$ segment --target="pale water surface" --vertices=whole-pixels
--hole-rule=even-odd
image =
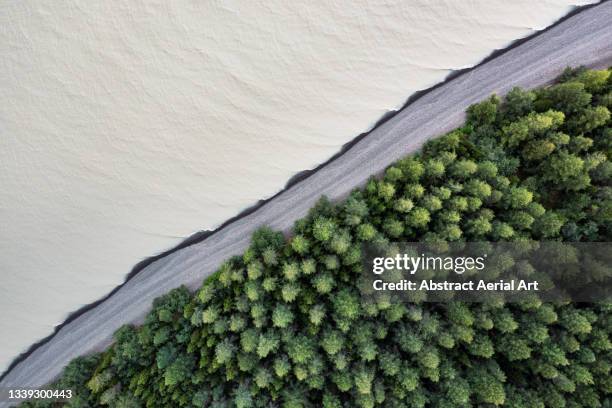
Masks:
[[[314,1],[131,1],[46,2],[30,0],[1,0],[0,5],[0,269],[0,371],[31,344],[45,336],[72,311],[103,296],[120,283],[136,262],[172,247],[197,230],[214,228],[246,207],[279,191],[293,174],[323,162],[355,136],[369,129],[385,112],[400,107],[411,94],[441,81],[453,70],[473,66],[494,50],[546,27],[586,0],[368,1],[364,0]]]

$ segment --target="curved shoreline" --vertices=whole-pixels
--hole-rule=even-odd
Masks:
[[[509,52],[528,42],[532,41],[561,25],[566,21],[593,7],[604,7],[604,15],[611,12],[610,3],[606,4],[592,5],[577,8],[551,26],[528,37],[515,41],[505,49],[494,51],[490,56],[474,67],[463,70],[453,72],[442,82],[430,88],[413,94],[399,110],[390,112],[382,117],[369,131],[361,134],[343,146],[341,150],[316,168],[298,173],[289,180],[285,188],[266,200],[261,200],[252,206],[244,210],[236,216],[228,220],[214,230],[199,232],[189,237],[177,246],[156,256],[145,259],[137,264],[127,276],[125,281],[114,289],[102,299],[85,306],[70,314],[66,320],[55,328],[52,334],[31,346],[29,350],[17,357],[2,375],[0,380],[4,380],[21,363],[42,347],[51,342],[62,329],[88,312],[94,310],[112,297],[129,283],[138,278],[143,278],[140,274],[149,266],[158,261],[173,261],[166,259],[171,255],[184,249],[189,248],[223,232],[228,227],[235,224],[253,214],[289,191],[315,175],[320,171],[341,159],[367,136],[380,129],[422,98],[458,79]],[[599,63],[612,56],[603,53],[599,55]],[[536,80],[547,81],[554,78],[536,78]],[[402,151],[401,156],[407,153]],[[354,184],[349,190],[355,187]]]

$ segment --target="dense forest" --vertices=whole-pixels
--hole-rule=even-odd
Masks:
[[[241,256],[230,259],[193,294],[181,287],[156,300],[142,327],[125,326],[116,332],[114,345],[103,353],[79,358],[69,364],[55,386],[73,389],[77,395],[68,402],[27,402],[22,407],[232,407],[439,407],[501,406],[515,408],[612,407],[612,304],[543,303],[537,300],[517,303],[405,303],[371,299],[361,296],[355,282],[362,271],[362,244],[372,242],[415,241],[510,241],[515,240],[610,241],[612,229],[612,124],[612,70],[567,69],[555,85],[534,90],[513,89],[502,101],[497,95],[468,108],[465,126],[428,143],[419,153],[400,160],[342,202],[334,204],[322,199],[306,218],[296,222],[291,237],[263,228],[253,235],[250,248]]]

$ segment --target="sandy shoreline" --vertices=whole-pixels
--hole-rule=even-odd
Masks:
[[[168,251],[169,256],[157,257],[145,267],[133,270],[133,277],[98,306],[80,314],[62,327],[53,338],[33,351],[3,377],[2,385],[37,386],[51,380],[72,357],[107,346],[115,329],[125,322],[138,322],[146,312],[153,298],[182,283],[194,288],[224,259],[243,250],[248,243],[250,232],[258,226],[265,224],[286,231],[296,219],[303,215],[320,194],[326,194],[335,200],[343,197],[351,188],[364,182],[370,174],[377,173],[394,160],[419,147],[424,141],[456,126],[461,122],[465,106],[494,92],[505,93],[511,85],[534,86],[543,84],[556,76],[565,65],[606,66],[612,59],[612,29],[605,27],[605,23],[612,18],[612,3],[608,2],[574,16],[506,52],[500,56],[423,94],[406,108],[369,132],[370,137],[359,137],[341,156],[337,155],[301,182],[293,184],[266,202],[260,204],[224,224],[221,228],[205,236],[200,236],[190,246]],[[430,125],[431,118],[437,120],[436,125]],[[555,49],[554,45],[562,43],[563,47]]]

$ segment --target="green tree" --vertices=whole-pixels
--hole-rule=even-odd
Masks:
[[[291,310],[288,306],[283,304],[278,304],[275,308],[272,314],[272,321],[274,326],[280,328],[285,328],[290,325],[294,318],[294,315]]]

